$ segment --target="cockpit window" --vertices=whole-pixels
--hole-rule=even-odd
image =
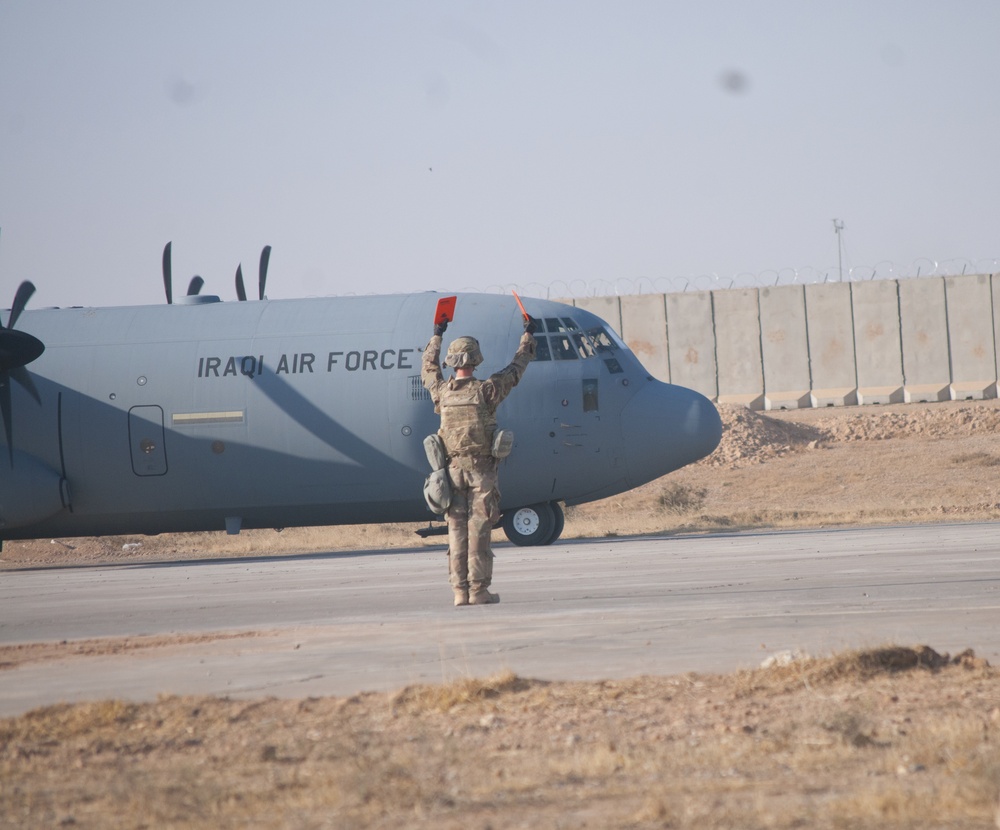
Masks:
[[[541,320],[541,326],[535,334],[537,344],[536,361],[589,359],[596,356],[607,357],[621,348],[621,344],[602,325],[584,331],[573,319],[552,317]]]
[[[587,330],[587,334],[593,342],[598,353],[609,353],[617,350],[618,345],[604,327],[595,327]]]
[[[596,354],[596,349],[592,341],[585,334],[577,332],[571,335],[580,359],[584,359],[592,357]]]
[[[571,318],[545,318],[545,327],[547,332],[552,333],[559,333],[575,331],[579,331],[579,327]]]
[[[573,341],[567,334],[551,335],[549,339],[553,355],[556,360],[574,360],[579,357]]]

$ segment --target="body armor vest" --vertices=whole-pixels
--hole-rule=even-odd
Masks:
[[[473,455],[490,456],[496,427],[496,418],[485,401],[481,390],[482,382],[474,378],[455,387],[450,383],[442,393],[440,399],[441,426],[439,432],[451,457]]]

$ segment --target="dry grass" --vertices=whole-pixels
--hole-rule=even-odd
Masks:
[[[957,455],[952,459],[952,463],[956,465],[981,466],[992,467],[1000,466],[1000,457],[988,452],[980,451],[978,452],[964,453]]]
[[[151,704],[99,703],[51,707],[0,722],[0,827],[365,827],[506,828],[510,827],[743,828],[995,827],[1000,781],[1000,672],[967,654],[952,660],[927,648],[886,647],[725,675],[694,675],[589,683],[546,683],[505,675],[340,699],[235,701],[211,698],[165,698]]]
[[[677,482],[664,483],[657,498],[658,505],[667,512],[678,514],[684,514],[698,511],[704,504],[708,491],[707,487],[695,487]]]

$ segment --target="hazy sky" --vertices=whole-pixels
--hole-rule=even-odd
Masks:
[[[711,273],[724,277],[790,269],[838,269],[835,217],[844,221],[845,266],[876,266],[902,275],[935,267],[994,271],[1000,252],[1000,63],[1000,2],[993,0],[645,2],[572,0],[396,1],[122,0],[0,0],[0,307],[8,306],[18,281],[30,278],[39,288],[31,306],[163,302],[160,262],[164,242],[173,240],[175,294],[197,273],[206,278],[206,291],[230,300],[238,261],[254,286],[260,248],[272,244],[269,297],[521,286],[531,295],[585,293],[620,282],[649,285]]]

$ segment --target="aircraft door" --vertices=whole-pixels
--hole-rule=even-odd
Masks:
[[[139,476],[160,476],[167,473],[167,465],[165,451],[165,438],[162,407],[154,405],[133,406],[129,411],[129,438],[132,467],[135,474]]]

